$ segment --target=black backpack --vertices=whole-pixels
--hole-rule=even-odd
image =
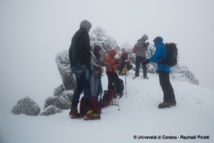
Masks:
[[[163,62],[163,63],[168,65],[168,66],[172,67],[176,65],[178,60],[177,57],[178,59],[178,50],[175,43],[167,43],[165,44],[166,52],[166,58]]]

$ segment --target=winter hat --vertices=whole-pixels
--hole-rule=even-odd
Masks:
[[[87,20],[83,20],[80,24],[80,28],[81,28],[85,29],[89,32],[92,26],[92,24]]]
[[[142,39],[147,40],[148,40],[148,37],[145,33],[142,37]]]
[[[95,44],[93,52],[96,57],[100,57],[102,55],[99,55],[99,52],[102,48],[100,46],[96,45]]]
[[[158,36],[152,41],[155,43],[162,43],[163,42],[163,38],[159,36]]]

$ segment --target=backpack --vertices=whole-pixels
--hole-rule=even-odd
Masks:
[[[93,111],[93,113],[100,114],[101,111],[99,109],[97,105],[94,97],[92,95],[91,97],[91,103]],[[82,97],[80,101],[80,115],[83,116],[84,116],[86,108],[84,97]]]
[[[178,55],[178,50],[175,43],[167,43],[165,44],[166,52],[166,58],[163,62],[163,63],[168,65],[168,66],[172,67],[176,65],[178,60],[177,61]]]
[[[117,84],[119,85],[117,87],[120,89],[117,89],[117,92],[122,93],[124,89],[124,84],[123,80],[119,78]]]
[[[137,48],[136,43],[132,50],[134,54],[135,52],[136,54]]]
[[[112,103],[112,99],[115,95],[115,92],[112,90],[104,90],[100,95],[99,102],[98,100],[98,105],[101,107],[108,107],[106,106],[110,105],[111,101]]]

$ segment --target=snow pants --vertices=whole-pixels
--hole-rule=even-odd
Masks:
[[[143,77],[147,77],[147,70],[146,65],[141,62],[143,62],[147,59],[144,57],[136,56],[136,63],[135,61],[136,67],[135,76],[138,77],[139,76],[140,64],[142,64],[143,68]]]
[[[169,73],[170,72],[160,71],[159,72],[159,77],[160,85],[162,89],[164,97],[163,96],[163,101],[165,102],[169,102],[176,103],[176,101],[174,91],[172,86],[170,82]]]

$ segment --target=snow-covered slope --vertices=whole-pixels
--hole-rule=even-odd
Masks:
[[[42,116],[38,116],[34,117],[22,115],[13,115],[9,110],[4,112],[0,109],[0,143],[71,143],[82,143],[86,142],[101,143],[120,143],[153,142],[183,142],[187,143],[200,142],[209,143],[214,142],[214,113],[214,91],[209,89],[181,81],[171,81],[174,88],[178,106],[165,109],[158,109],[157,106],[162,101],[163,95],[159,83],[158,76],[154,74],[149,74],[149,80],[145,80],[140,77],[133,80],[134,72],[130,71],[127,77],[127,98],[126,95],[126,89],[123,97],[119,100],[120,106],[120,112],[117,106],[110,106],[102,110],[101,120],[85,121],[82,119],[69,119],[68,114],[69,110],[65,110],[61,113],[46,117]],[[107,79],[105,73],[102,79],[103,83],[103,88],[107,89]],[[181,136],[192,137],[192,139],[182,139]],[[197,136],[203,136],[210,139],[201,139]],[[146,139],[147,136],[152,136],[154,139]],[[125,81],[125,77],[121,75],[121,77]],[[42,100],[39,104],[45,103]],[[157,139],[160,135],[161,139]]]

